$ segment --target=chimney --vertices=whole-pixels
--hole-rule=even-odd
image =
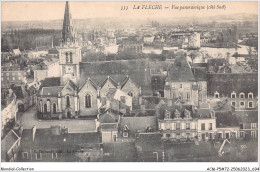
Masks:
[[[36,130],[36,126],[35,124],[32,128],[32,139],[34,142]]]
[[[22,136],[23,130],[23,126],[21,126],[18,131],[20,138]]]

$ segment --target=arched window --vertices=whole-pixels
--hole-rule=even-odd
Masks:
[[[64,53],[66,54],[66,63],[70,62],[69,61],[68,52]]]
[[[73,63],[72,54],[72,52],[70,52],[70,63]]]
[[[91,95],[87,93],[85,96],[85,108],[91,108]]]
[[[57,112],[56,108],[57,109],[56,103],[53,103],[53,108],[52,106],[53,112],[53,114],[56,114]]]
[[[44,113],[48,112],[47,111],[47,104],[45,102],[44,107]]]
[[[132,97],[133,97],[133,92],[129,91],[131,92],[128,92],[128,95]]]
[[[66,96],[66,107],[70,107],[70,97],[68,96]]]

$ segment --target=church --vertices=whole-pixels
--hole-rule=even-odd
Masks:
[[[42,87],[37,97],[37,105],[38,117],[42,119],[61,119],[85,117],[95,118],[98,116],[100,108],[108,109],[115,108],[116,105],[119,110],[122,105],[127,109],[132,109],[132,106],[139,104],[139,100],[143,90],[146,90],[143,92],[150,92],[150,83],[151,81],[148,68],[149,63],[147,59],[133,60],[104,61],[100,62],[82,62],[81,45],[74,28],[70,11],[69,2],[66,2],[62,32],[62,37],[60,41],[59,54],[59,60],[60,80],[59,85],[52,85],[52,83],[46,87]]]

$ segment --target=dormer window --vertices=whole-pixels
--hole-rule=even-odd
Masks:
[[[219,98],[219,93],[216,91],[214,94],[215,99],[216,98]]]
[[[241,98],[245,98],[245,93],[240,93],[239,97]]]
[[[170,119],[171,117],[171,116],[170,112],[166,110],[165,115],[165,119]]]
[[[178,119],[180,118],[180,113],[176,108],[175,114],[175,118]]]
[[[149,133],[153,132],[152,131],[152,128],[149,126],[146,127],[146,132]]]
[[[233,91],[231,94],[231,98],[236,98],[236,93]]]
[[[248,93],[248,98],[251,99],[253,98],[253,93],[249,92],[251,93]]]
[[[123,128],[123,137],[128,137],[129,131],[129,129],[127,125],[126,124]]]
[[[191,114],[190,111],[185,109],[184,114],[186,119],[187,118],[191,118]]]

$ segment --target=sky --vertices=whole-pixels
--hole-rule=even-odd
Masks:
[[[239,13],[256,14],[257,16],[258,10],[258,6],[257,2],[245,2],[241,1],[225,2],[218,2],[214,1],[204,2],[139,2],[89,2],[75,1],[70,3],[70,8],[73,19],[100,18],[114,17],[119,18],[172,18],[199,17],[221,15],[230,15]],[[41,21],[63,19],[65,6],[65,1],[58,1],[54,2],[48,1],[42,2],[44,1],[32,2],[28,1],[20,2],[2,2],[1,16],[3,21]],[[181,6],[205,6],[205,9],[181,10],[180,9]],[[162,9],[141,9],[146,5],[162,5]],[[121,10],[121,6],[128,6],[128,10]],[[207,6],[212,6],[216,8],[207,10]],[[134,5],[141,7],[138,9],[133,9]],[[224,4],[225,9],[217,9],[218,6],[223,7]],[[175,7],[179,6],[179,9],[172,9],[173,4]],[[167,9],[163,7],[170,7]]]

